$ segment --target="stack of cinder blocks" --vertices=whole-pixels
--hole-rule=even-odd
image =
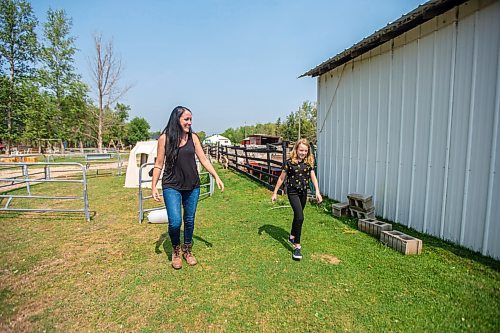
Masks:
[[[390,247],[406,255],[416,255],[421,254],[422,246],[422,242],[421,240],[398,231],[392,230],[392,225],[388,223],[376,220],[376,219],[369,218],[367,219],[358,219],[358,228],[359,230],[375,236],[385,245]]]
[[[351,216],[358,218],[358,229],[379,238],[382,243],[406,255],[416,255],[421,254],[422,248],[422,241],[416,238],[398,231],[392,230],[392,224],[380,221],[375,218],[375,209],[373,203],[373,199],[371,195],[356,194],[354,193],[348,195],[348,206]],[[346,206],[338,206],[342,208]]]
[[[338,217],[349,216],[349,204],[346,202],[342,203],[338,203],[332,204],[332,215]]]
[[[375,209],[373,205],[373,200],[371,195],[366,195],[360,194],[352,193],[347,195],[349,207],[350,214],[354,217],[360,219],[375,218]]]

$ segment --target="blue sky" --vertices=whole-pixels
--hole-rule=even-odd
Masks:
[[[122,85],[134,85],[121,101],[131,107],[130,119],[136,116],[143,117],[150,123],[152,131],[163,129],[172,109],[178,105],[188,106],[193,112],[193,129],[211,134],[219,133],[230,127],[277,121],[279,116],[283,119],[307,100],[316,101],[316,79],[308,77],[297,79],[301,74],[356,43],[425,2],[413,0],[353,0],[349,1],[331,0],[162,0],[31,0],[33,9],[40,22],[45,22],[47,9],[64,9],[73,22],[72,36],[76,37],[77,54],[75,60],[77,71],[87,83],[91,84],[89,60],[94,55],[93,34],[100,33],[106,41],[112,38],[116,54],[120,55],[125,66]]]

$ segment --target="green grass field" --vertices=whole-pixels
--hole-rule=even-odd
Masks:
[[[422,239],[424,244],[422,255],[405,256],[383,245],[373,237],[357,231],[355,220],[333,218],[327,209],[328,204],[306,206],[302,242],[304,259],[299,262],[291,260],[291,247],[286,243],[292,215],[291,208],[272,208],[288,204],[284,197],[275,205],[270,203],[271,192],[242,176],[229,171],[218,170],[226,186],[225,192],[216,191],[214,196],[200,201],[197,215],[193,250],[200,264],[175,271],[170,266],[171,247],[165,224],[139,224],[137,220],[137,189],[124,189],[124,177],[114,176],[90,177],[89,182],[90,207],[94,211],[91,223],[85,222],[83,215],[0,213],[0,331],[5,332],[463,332],[500,332],[500,263],[442,241],[396,226],[400,230]],[[53,184],[37,185],[39,191],[57,192],[62,190]]]

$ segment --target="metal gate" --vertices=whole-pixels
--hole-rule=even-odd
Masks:
[[[0,207],[0,211],[50,212],[59,212],[84,213],[86,221],[90,221],[89,205],[85,167],[81,163],[67,162],[62,162],[58,163],[52,162],[24,163],[26,162],[2,162],[0,165],[0,192],[2,189],[9,191],[18,188],[26,188],[26,194],[14,194],[6,192],[0,194],[0,202],[6,201],[5,205]],[[58,200],[82,200],[82,209],[66,209],[60,208],[56,209],[46,208],[25,208],[27,207],[14,208],[9,205],[17,199],[35,199]],[[46,195],[32,195],[32,186],[39,183],[82,183],[82,188],[81,195],[66,196]],[[51,167],[64,167],[65,169],[58,169],[57,172],[66,171],[72,175],[81,176],[81,179],[62,179],[51,176]]]

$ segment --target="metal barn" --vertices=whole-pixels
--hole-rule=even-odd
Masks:
[[[452,1],[439,0],[428,2],[303,75],[317,77],[318,88],[318,174],[321,190],[331,198],[346,202],[346,195],[351,192],[372,194],[375,202],[376,215],[459,244],[488,256],[500,259],[500,153],[499,149],[500,89],[500,1]]]

